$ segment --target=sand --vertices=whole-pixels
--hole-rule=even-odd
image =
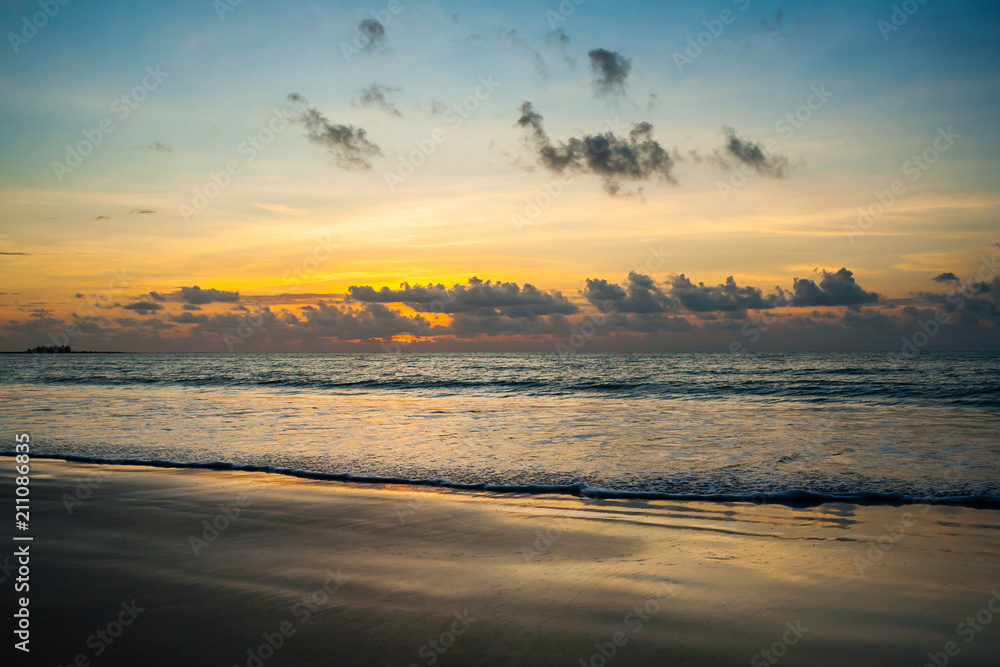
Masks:
[[[30,537],[30,656],[14,650],[11,632],[6,633],[11,665],[299,665],[592,665],[996,665],[1000,644],[1000,512],[951,507],[826,505],[810,508],[737,504],[587,500],[563,496],[515,496],[301,480],[275,475],[34,461],[32,465]],[[13,462],[3,458],[0,491],[7,511],[0,564],[9,567],[19,543],[13,541]],[[4,618],[17,611],[11,589],[16,573],[3,572]]]

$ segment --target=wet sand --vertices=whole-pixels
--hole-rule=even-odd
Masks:
[[[10,631],[4,651],[12,665],[394,665],[914,665],[935,664],[996,665],[1000,640],[1000,511],[949,507],[824,505],[810,509],[740,504],[587,500],[562,496],[504,496],[403,487],[317,482],[275,475],[34,461],[32,465],[30,541],[31,656],[13,650]],[[7,514],[0,564],[9,568],[14,560],[13,461],[3,457],[0,491]],[[11,588],[16,572],[3,570],[4,618],[17,610]]]

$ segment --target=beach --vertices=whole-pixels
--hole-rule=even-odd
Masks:
[[[31,464],[30,661],[19,655],[17,664],[98,665],[167,664],[206,665],[668,665],[995,664],[1000,634],[1000,512],[959,507],[826,504],[814,507],[728,503],[588,499],[556,494],[489,494],[407,486],[312,481],[274,474],[35,461]],[[3,458],[2,502],[13,507],[13,462]]]

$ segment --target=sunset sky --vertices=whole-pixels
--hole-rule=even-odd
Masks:
[[[35,1],[0,6],[4,40],[0,63],[0,350],[58,343],[85,350],[165,351],[488,350],[880,350],[1000,349],[1000,223],[1000,16],[989,2],[772,2],[720,0],[679,8],[670,3],[567,0],[563,2],[260,2],[231,0],[127,3],[110,10],[102,3]]]

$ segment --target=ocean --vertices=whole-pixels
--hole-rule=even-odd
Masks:
[[[520,492],[565,492],[583,496],[803,502],[835,501],[893,503],[919,500],[972,505],[1000,503],[1000,354],[942,354],[924,353],[899,362],[880,354],[576,354],[270,354],[214,355],[130,354],[0,355],[0,417],[6,443],[0,450],[13,451],[13,433],[29,432],[34,456],[167,466],[262,470],[307,477]]]

